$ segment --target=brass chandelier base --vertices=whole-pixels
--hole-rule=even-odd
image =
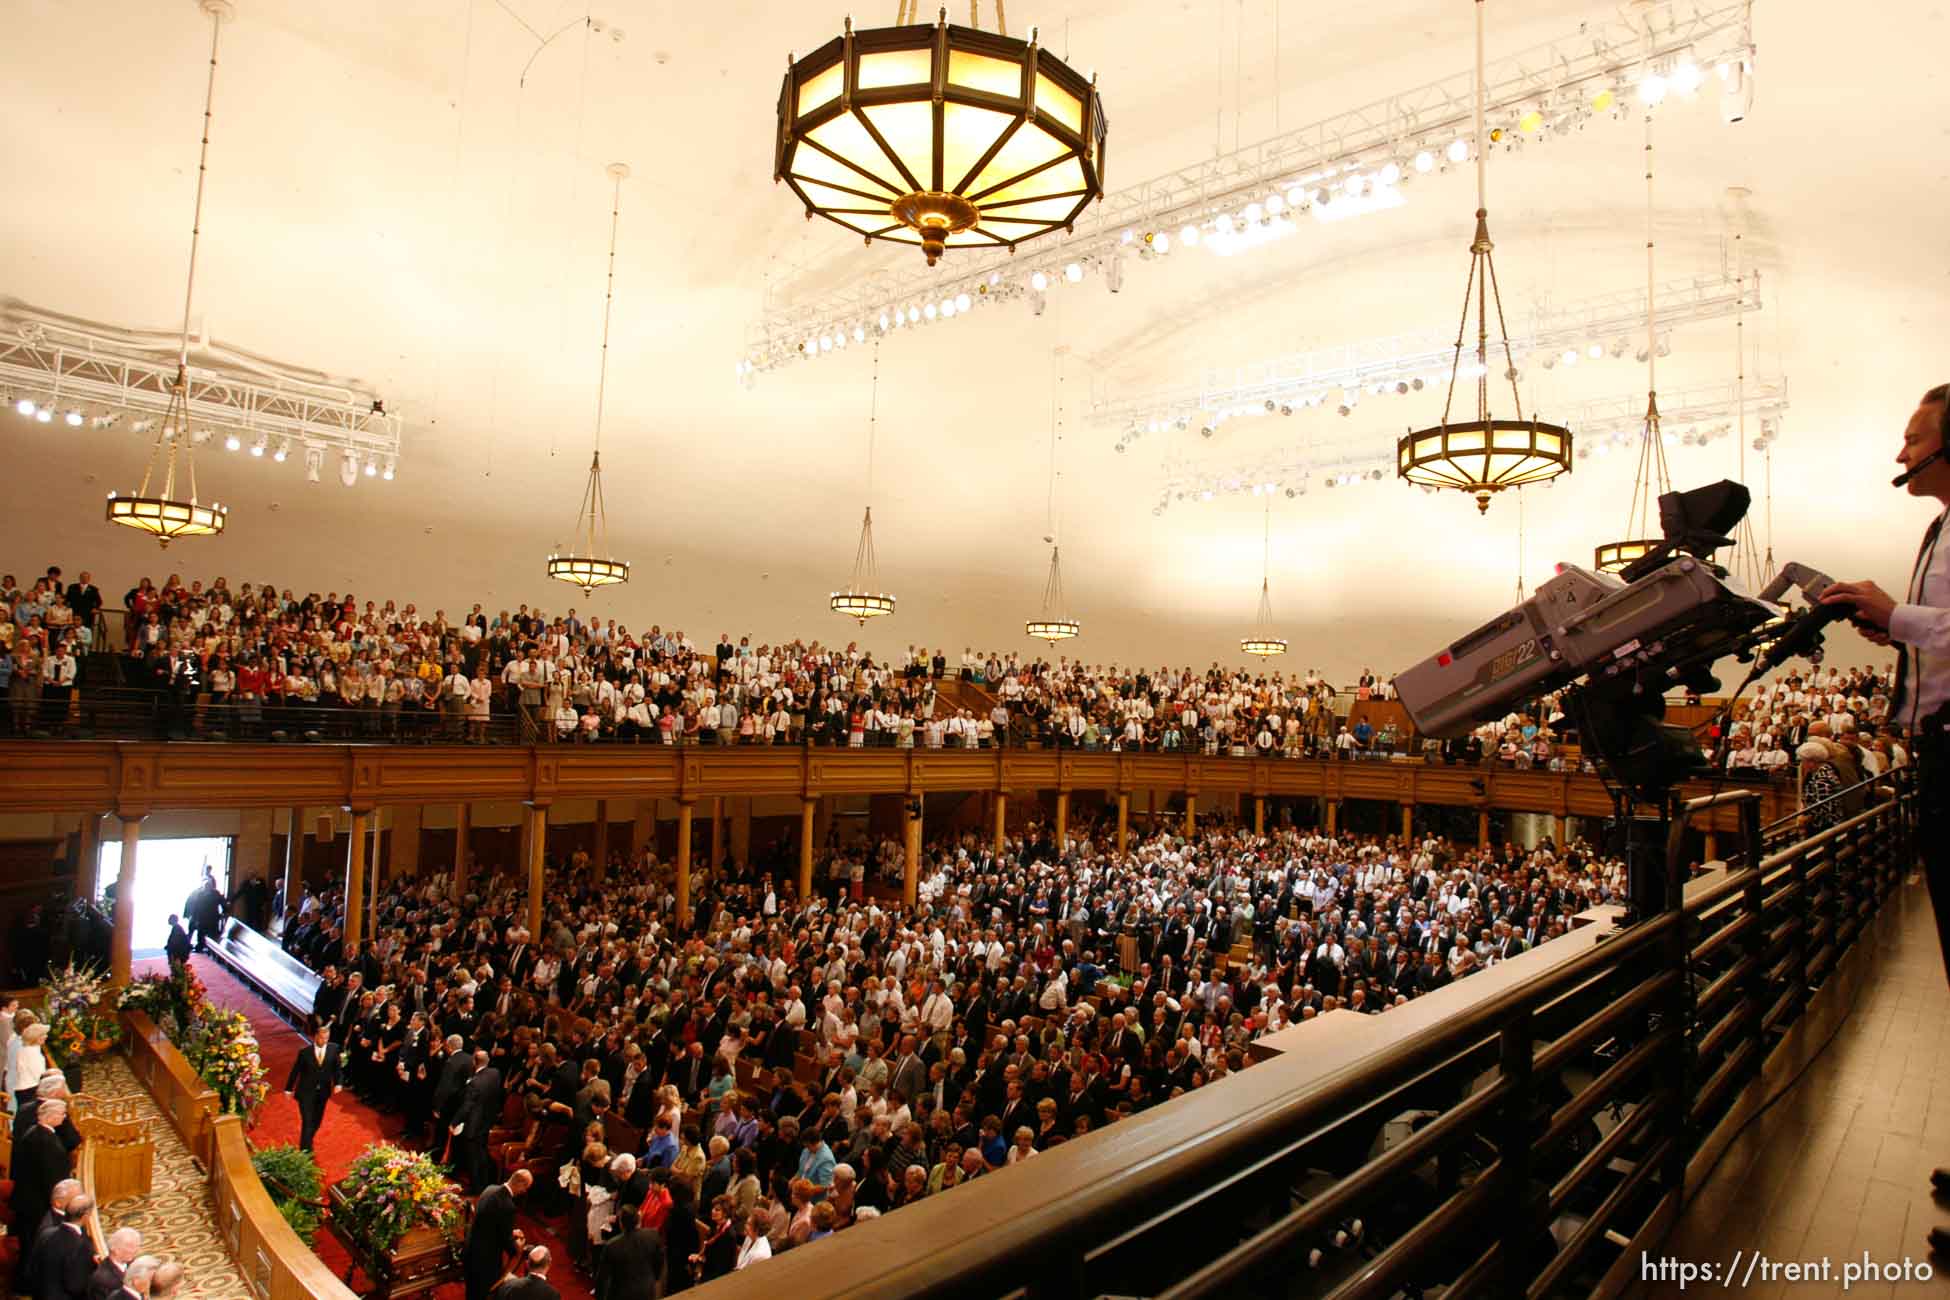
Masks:
[[[903,196],[890,205],[891,216],[919,235],[929,266],[935,265],[945,248],[948,236],[975,227],[980,219],[980,212],[976,205],[960,195],[937,191],[916,191]]]

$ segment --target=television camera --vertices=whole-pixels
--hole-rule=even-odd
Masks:
[[[1728,657],[1753,665],[1747,680],[1796,656],[1819,659],[1824,628],[1848,614],[1846,605],[1821,606],[1817,599],[1832,580],[1805,565],[1790,563],[1759,593],[1748,593],[1711,559],[1746,513],[1752,498],[1743,484],[1726,481],[1658,498],[1662,541],[1616,576],[1564,563],[1529,599],[1477,628],[1396,677],[1396,692],[1422,734],[1442,738],[1464,734],[1476,723],[1553,691],[1567,690],[1567,712],[1579,726],[1581,744],[1611,783],[1622,823],[1642,804],[1659,808],[1658,825],[1667,827],[1675,812],[1673,792],[1680,783],[1712,766],[1690,729],[1664,722],[1666,691],[1681,686],[1703,695],[1721,689],[1712,667]],[[1635,911],[1656,910],[1658,890],[1633,867]],[[1790,587],[1799,588],[1809,605],[1796,610],[1780,602]],[[1642,857],[1649,847],[1636,832],[1629,841],[1628,857]]]

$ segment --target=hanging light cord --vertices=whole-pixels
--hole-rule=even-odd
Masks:
[[[1058,445],[1061,436],[1063,367],[1061,349],[1056,354],[1056,381],[1052,407],[1052,428],[1046,509],[1046,523],[1053,540],[1058,537],[1055,489],[1058,470]]]
[[[1445,426],[1449,423],[1472,295],[1477,300],[1478,332],[1477,419],[1487,425],[1489,421],[1488,310],[1493,301],[1505,352],[1505,374],[1510,383],[1516,421],[1523,421],[1522,400],[1493,258],[1493,244],[1488,235],[1486,185],[1487,139],[1485,131],[1486,101],[1485,0],[1475,0],[1476,48],[1474,121],[1478,202],[1470,273],[1467,281],[1442,421]]]
[[[1653,151],[1653,114],[1648,107],[1645,117],[1646,251],[1647,310],[1646,351],[1648,382],[1648,401],[1632,504],[1627,525],[1629,540],[1648,539],[1656,519],[1656,498],[1672,487],[1664,449],[1662,427],[1656,399],[1657,323],[1655,280],[1655,218]]]
[[[870,513],[874,485],[875,446],[877,431],[877,394],[880,345],[877,339],[873,351],[870,405],[869,440],[867,463],[867,508]]]
[[[599,364],[599,384],[594,439],[594,448],[599,457],[605,404],[607,360],[612,318],[614,271],[620,210],[620,190],[623,177],[618,174],[614,179],[611,228],[608,256],[602,339]]]
[[[222,17],[221,12],[211,11],[212,34],[192,228],[183,320],[179,343],[179,365],[173,394],[180,403],[179,424],[169,442],[163,496],[173,498],[178,446],[190,448],[192,444],[187,401],[187,361],[194,286],[200,245],[201,217],[205,188]],[[189,499],[193,504],[198,500],[193,455],[186,452],[184,459],[189,480]],[[153,455],[136,495],[147,497],[156,462]],[[170,434],[167,414],[159,430],[159,441]]]
[[[221,27],[221,15],[212,13],[212,36],[200,157],[194,205],[192,234],[179,355],[179,371],[186,369],[194,286],[200,241],[201,214],[204,196],[213,109],[214,84],[218,60],[218,46]]]

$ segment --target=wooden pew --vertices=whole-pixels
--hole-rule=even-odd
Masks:
[[[279,944],[234,917],[225,919],[215,940],[210,945],[210,952],[234,975],[258,992],[284,1019],[303,1030],[308,1028],[321,978],[283,950]]]

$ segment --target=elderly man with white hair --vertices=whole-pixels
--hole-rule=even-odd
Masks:
[[[140,1232],[130,1227],[120,1227],[109,1234],[106,1240],[107,1254],[90,1277],[87,1286],[87,1300],[106,1300],[123,1287],[125,1274],[131,1264],[141,1253],[142,1237]]]
[[[146,1297],[150,1294],[154,1277],[163,1262],[155,1256],[141,1255],[131,1261],[124,1273],[121,1289],[112,1295],[117,1296]]]

